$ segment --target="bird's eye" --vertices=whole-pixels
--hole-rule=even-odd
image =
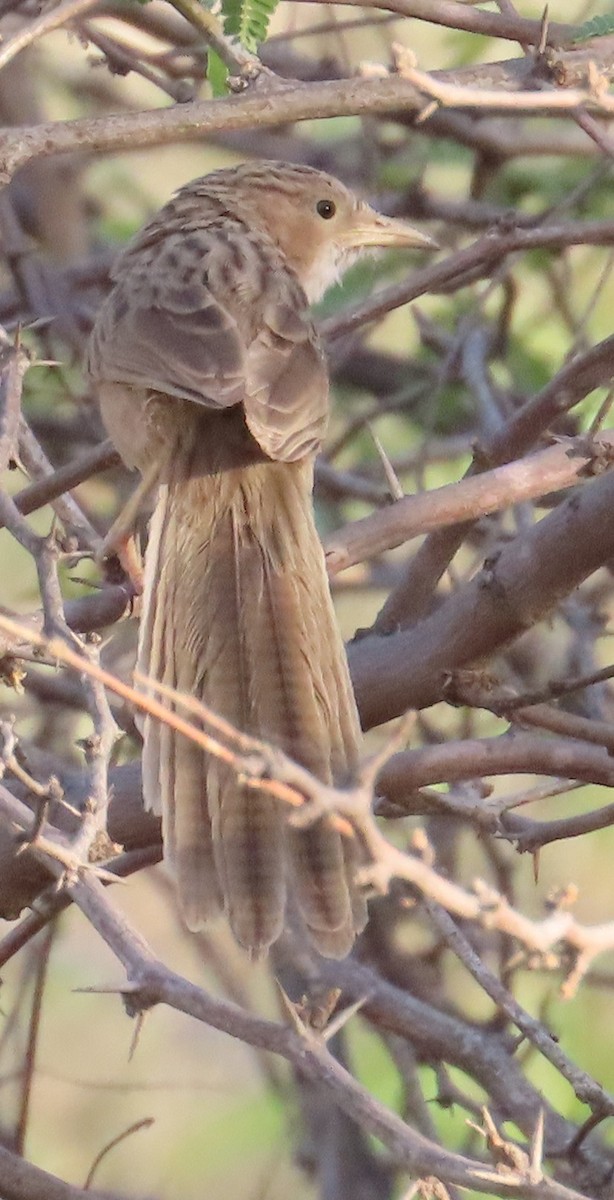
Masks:
[[[336,210],[336,206],[332,200],[319,200],[316,205],[316,210],[319,216],[327,220],[332,218],[335,214]]]

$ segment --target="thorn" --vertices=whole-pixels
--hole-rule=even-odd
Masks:
[[[367,61],[359,63],[358,70],[359,77],[366,79],[380,79],[389,77],[390,72],[383,64]]]
[[[503,1183],[506,1187],[519,1186],[526,1182],[518,1172],[509,1171],[501,1171],[501,1172],[478,1169],[474,1169],[472,1175],[477,1179],[499,1184]]]
[[[280,982],[276,979],[276,983],[284,1006],[290,1018],[296,1032],[307,1041],[314,1042],[314,1036],[313,1032],[306,1024],[300,1015],[298,1007],[289,997]]]
[[[91,588],[92,590],[101,592],[105,589],[106,585],[86,578],[78,575],[72,575],[69,577],[71,582]],[[94,556],[90,550],[85,552],[80,552],[78,556],[78,561],[86,560],[93,561]]]
[[[438,110],[440,106],[440,101],[433,99],[423,107],[414,119],[414,125],[419,125],[425,122],[432,114]]]
[[[549,28],[549,13],[548,4],[546,4],[541,18],[539,42],[537,48],[537,57],[542,57],[546,51]]]
[[[533,852],[532,856],[533,872],[534,882],[537,886],[539,879],[540,858],[541,852],[541,847],[539,847]]]
[[[391,54],[395,70],[402,75],[403,70],[415,70],[418,66],[418,59],[416,54],[410,47],[398,42],[393,42],[391,46]]]
[[[94,873],[95,877],[104,883],[126,885],[128,881],[115,873],[104,868],[95,863],[84,864],[84,869]]]
[[[130,996],[138,993],[141,989],[138,984],[127,982],[124,985],[112,984],[91,985],[86,987],[78,987],[71,990],[75,994],[106,994],[113,995]]]
[[[141,1033],[143,1029],[145,1017],[145,1011],[142,1010],[137,1013],[135,1023],[133,1034],[128,1054],[128,1062],[132,1062],[134,1056],[139,1042]]]
[[[532,1136],[530,1148],[529,1171],[529,1179],[532,1184],[538,1184],[544,1179],[543,1168],[544,1117],[544,1109],[540,1107],[534,1132]]]
[[[370,993],[367,993],[347,1007],[340,1011],[329,1023],[321,1033],[322,1039],[326,1043],[347,1024],[352,1017],[363,1007],[370,997]]]
[[[394,469],[390,461],[378,436],[370,423],[367,423],[367,427],[371,436],[383,467],[390,492],[393,500],[399,500],[404,498],[405,494]]]
[[[41,316],[20,326],[20,331],[26,331],[42,329],[51,325],[57,319],[53,316]]]
[[[308,994],[304,995],[297,1007],[300,1015],[311,1030],[322,1032],[327,1026],[335,1010],[342,993],[339,987],[326,987],[321,984],[310,986]]]

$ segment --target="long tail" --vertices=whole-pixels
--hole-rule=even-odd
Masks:
[[[240,728],[279,746],[326,783],[350,780],[358,759],[359,725],[343,647],[331,603],[322,552],[312,517],[310,464],[263,463],[192,479],[178,462],[160,491],[150,530],[139,654],[139,670],[199,699]],[[255,956],[266,951],[282,932],[288,886],[293,889],[315,946],[324,954],[339,958],[349,951],[356,931],[365,923],[365,907],[353,883],[355,848],[325,818],[304,831],[290,829],[282,806],[263,793],[242,787],[229,767],[149,717],[144,721],[144,789],[146,804],[162,814],[165,850],[176,875],[180,900],[187,925],[195,930],[224,906],[237,940]]]

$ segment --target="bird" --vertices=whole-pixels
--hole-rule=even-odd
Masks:
[[[89,342],[88,367],[108,433],[127,466],[141,471],[144,489],[157,489],[146,552],[137,664],[139,673],[197,699],[245,732],[280,748],[327,785],[349,786],[358,770],[361,732],[343,644],[335,618],[312,503],[314,461],[325,437],[329,408],[329,381],[323,348],[309,310],[361,252],[374,247],[432,248],[433,240],[403,221],[381,215],[333,176],[304,165],[256,161],[214,171],[183,186],[130,242],[112,272],[112,287],[98,312]],[[355,879],[359,848],[325,816],[303,829],[291,826],[281,801],[244,785],[230,766],[151,716],[142,717],[144,805],[162,816],[164,855],[174,875],[184,923],[195,932],[224,910],[236,940],[254,959],[265,955],[284,930],[289,896],[315,949],[326,957],[345,958],[366,921],[366,903]]]

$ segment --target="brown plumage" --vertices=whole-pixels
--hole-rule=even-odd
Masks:
[[[324,436],[328,412],[328,382],[324,358],[307,309],[362,247],[376,244],[428,245],[430,241],[404,224],[382,218],[331,177],[305,167],[266,163],[215,172],[184,187],[127,248],[114,273],[114,287],[101,309],[92,336],[89,362],[107,428],[126,462],[146,473],[155,465],[161,485],[150,528],[138,661],[140,671],[203,701],[240,728],[280,746],[322,780],[342,784],[352,778],[358,760],[359,725],[343,647],[335,620],[311,504],[313,461]],[[264,952],[283,930],[287,885],[292,888],[314,944],[326,955],[345,956],[367,913],[353,880],[355,847],[324,820],[301,832],[288,827],[285,811],[267,795],[243,788],[229,768],[149,716],[144,720],[143,782],[146,804],[162,814],[165,852],[176,875],[181,908],[189,928],[196,929],[224,906],[237,940],[255,955]]]

